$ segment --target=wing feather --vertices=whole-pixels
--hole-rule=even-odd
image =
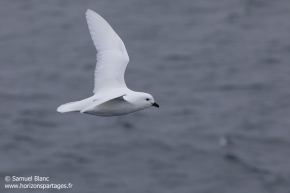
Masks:
[[[97,51],[97,63],[95,71],[95,76],[94,93],[102,92],[113,89],[118,88],[126,87],[124,75],[129,59],[124,43],[121,39],[107,22],[98,14],[91,10],[87,10],[86,15],[88,26],[92,39]]]
[[[126,95],[126,93],[124,92],[117,92],[115,93],[109,93],[105,95],[104,94],[101,98],[97,99],[96,99],[91,103],[85,107],[79,112],[81,113],[86,113],[84,112],[94,111],[95,108],[100,105],[108,101],[121,97]]]

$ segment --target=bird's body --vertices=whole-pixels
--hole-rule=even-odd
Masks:
[[[127,88],[124,78],[125,69],[129,61],[129,57],[126,50],[124,43],[107,22],[99,15],[91,10],[87,10],[86,15],[88,26],[95,46],[97,51],[97,63],[95,73],[95,78],[94,95],[88,98],[82,100],[61,105],[56,111],[63,113],[68,112],[77,112],[95,115],[98,116],[114,116],[123,115],[154,106],[159,107],[159,104],[155,103],[153,98],[150,94],[133,91]]]
[[[99,116],[104,116],[104,117],[124,115],[127,114],[147,108],[153,105],[149,104],[147,105],[145,104],[139,104],[138,101],[139,98],[138,95],[142,95],[146,93],[143,93],[135,92],[128,89],[120,89],[116,91],[111,95],[113,96],[115,92],[118,96],[119,94],[117,93],[127,93],[125,94],[120,94],[120,97],[117,97],[110,100],[107,100],[99,105],[93,103],[97,103],[103,98],[99,98],[101,97],[110,95],[111,93],[97,94],[94,95],[88,98],[84,99],[80,101],[73,102],[62,105],[58,108],[58,112],[78,112]]]

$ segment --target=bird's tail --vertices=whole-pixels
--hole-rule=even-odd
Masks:
[[[67,103],[62,105],[57,108],[57,111],[61,113],[72,112],[79,112],[81,110],[82,106],[80,102],[81,101],[75,101],[77,102],[73,102]]]

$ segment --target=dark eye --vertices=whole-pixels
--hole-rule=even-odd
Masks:
[[[149,98],[146,98],[146,101],[149,101]]]

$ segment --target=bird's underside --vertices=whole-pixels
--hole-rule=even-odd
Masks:
[[[128,114],[134,112],[138,110],[131,104],[124,100],[123,96],[116,98],[101,104],[95,107],[90,109],[83,113],[99,116],[102,116],[107,117],[112,116],[116,116]]]

